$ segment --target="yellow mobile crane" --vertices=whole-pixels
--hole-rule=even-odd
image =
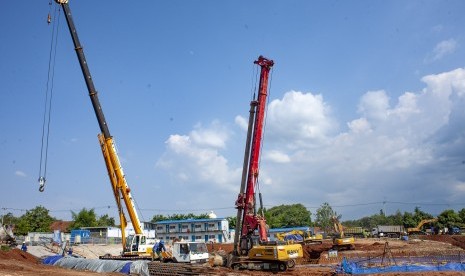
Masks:
[[[117,205],[120,220],[122,237],[122,247],[123,245],[122,257],[137,257],[148,258],[151,256],[152,248],[155,243],[155,238],[149,238],[143,233],[143,229],[137,213],[135,205],[118,156],[113,138],[111,135],[100,104],[97,92],[94,85],[85,57],[82,46],[81,46],[67,0],[55,0],[57,4],[62,6],[80,65],[92,104],[101,132],[98,136],[108,173],[111,183],[113,192]],[[134,229],[135,234],[130,235],[126,238],[125,230],[128,223],[123,208],[123,201]]]

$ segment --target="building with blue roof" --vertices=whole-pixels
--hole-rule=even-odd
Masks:
[[[156,238],[168,241],[169,240],[177,239],[189,241],[199,241],[221,243],[228,243],[232,242],[233,237],[231,237],[229,230],[229,224],[227,218],[208,218],[204,219],[169,220],[159,221],[155,223]]]

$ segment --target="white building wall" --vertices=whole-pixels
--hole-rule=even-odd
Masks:
[[[163,222],[156,223],[157,234],[157,238],[162,239],[166,241],[174,239],[181,239],[190,241],[194,240],[197,241],[214,242],[231,243],[233,238],[229,232],[229,224],[227,220],[219,218],[220,219],[212,219],[208,220],[204,219],[197,220],[193,219],[188,221],[182,220],[178,222],[170,221],[165,223]]]
[[[154,229],[143,229],[143,232],[147,237],[151,238],[155,238],[156,236],[156,230]],[[128,223],[127,228],[126,226],[125,231],[126,237],[131,234],[135,234],[135,231],[133,226],[132,223]],[[121,238],[121,233],[120,236]],[[144,223],[143,224],[144,226]]]
[[[116,227],[109,227],[107,231],[107,237],[112,238],[121,238],[122,236],[121,229]]]

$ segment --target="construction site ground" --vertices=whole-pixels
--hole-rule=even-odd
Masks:
[[[380,256],[384,254],[386,258],[394,257],[427,256],[439,257],[450,254],[465,254],[465,236],[458,236],[440,235],[438,236],[425,236],[411,237],[406,241],[394,239],[356,239],[355,250],[338,251],[336,256],[328,253],[331,248],[331,241],[324,241],[323,244],[310,245],[304,246],[304,258],[299,261],[295,270],[277,273],[281,275],[334,275],[335,269],[345,255],[348,259]],[[29,246],[28,252],[23,252],[16,248],[8,251],[0,250],[0,276],[15,275],[30,276],[34,275],[55,276],[62,275],[69,276],[92,275],[123,275],[119,273],[101,273],[86,271],[79,271],[41,264],[40,259],[46,256],[54,255],[59,251],[59,246]],[[121,250],[121,245],[79,245],[73,247],[74,254],[90,259],[96,259],[100,256],[109,253],[116,256]],[[246,271],[234,271],[228,268],[216,266],[209,270],[209,275],[275,275],[270,272]],[[400,272],[380,274],[369,274],[372,275],[423,275],[432,276],[441,275],[445,276],[452,275],[465,275],[465,272],[443,271],[423,272],[419,273],[409,272],[402,273]],[[229,252],[233,247],[229,244],[209,244],[208,248],[211,253],[222,254]]]

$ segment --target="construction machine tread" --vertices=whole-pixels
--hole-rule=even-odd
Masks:
[[[153,262],[149,262],[148,267],[150,275],[170,276],[175,275],[215,275],[214,270],[210,268],[205,266],[192,264],[170,263]]]
[[[106,260],[151,260],[151,256],[136,256],[138,255],[130,256],[114,256],[107,254],[106,255],[100,256],[99,255],[99,259]]]

